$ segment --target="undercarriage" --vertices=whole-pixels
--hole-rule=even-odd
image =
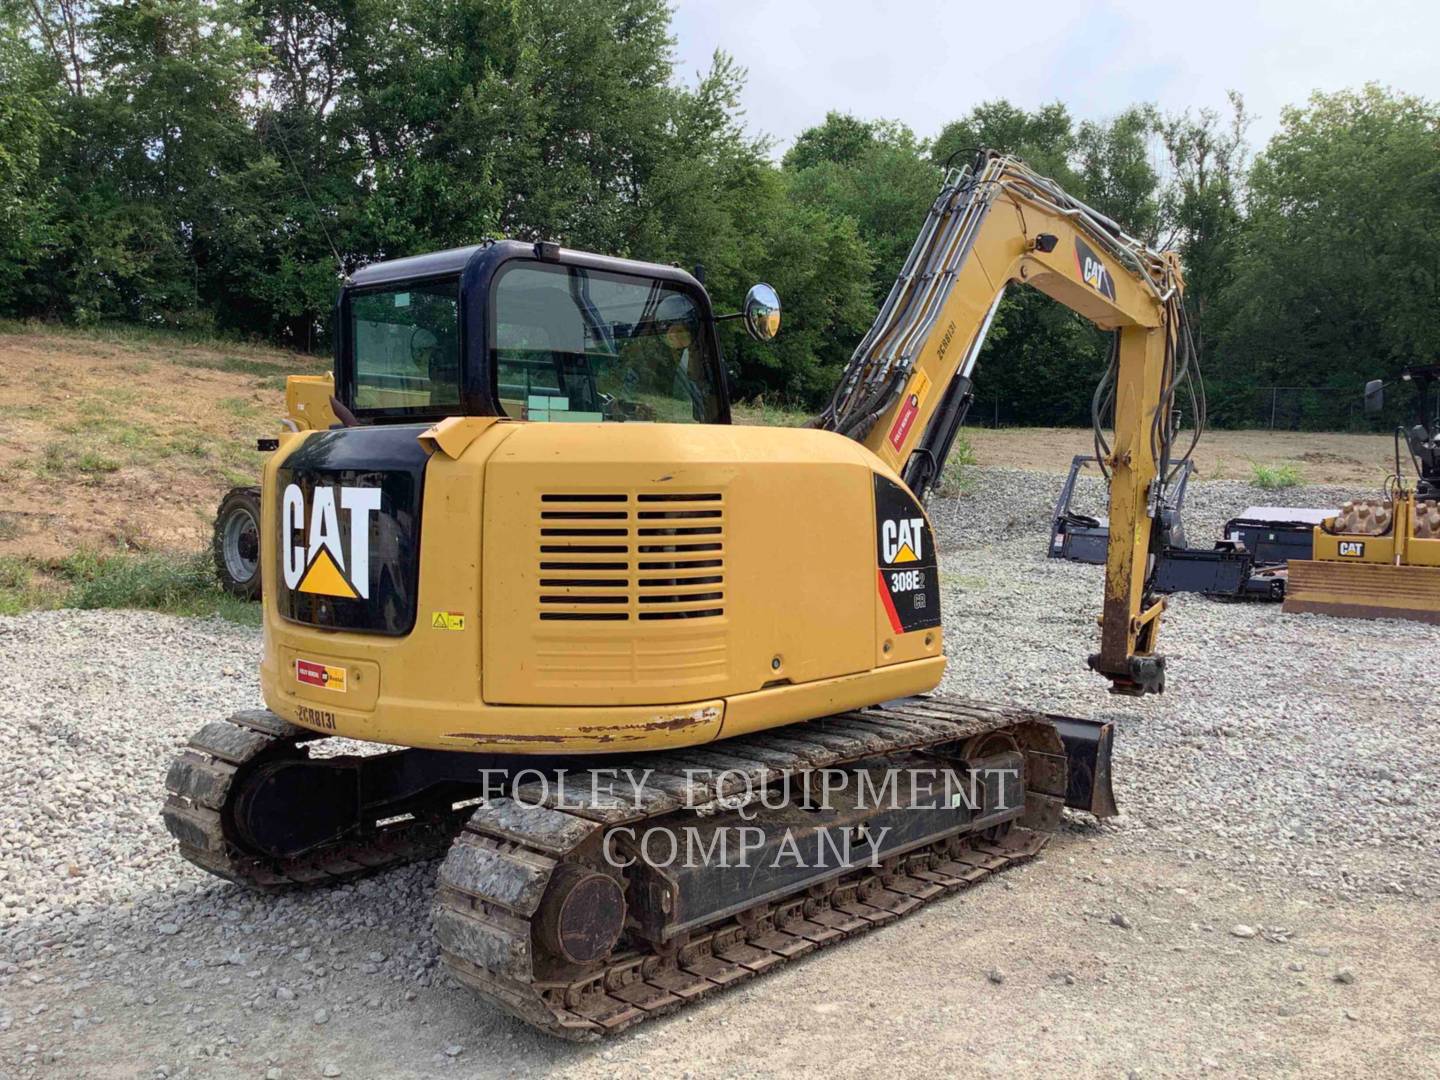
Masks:
[[[164,818],[187,860],[230,880],[267,891],[337,881],[448,852],[440,867],[434,924],[444,960],[457,979],[529,1024],[568,1040],[600,1038],[887,922],[1038,854],[1066,807],[1112,816],[1109,725],[942,697],[917,697],[708,746],[604,759],[464,754],[415,750],[325,756],[327,740],[262,711],[243,712],[200,730],[169,770]]]

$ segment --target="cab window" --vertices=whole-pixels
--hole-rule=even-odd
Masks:
[[[355,381],[355,407],[366,410],[430,412],[437,406],[458,406],[460,399],[459,281],[453,278],[441,281],[356,292],[349,299],[349,338]]]
[[[667,282],[582,268],[523,262],[510,264],[500,271],[492,288],[491,351],[500,403],[509,417],[555,422],[717,422],[720,408],[704,315],[696,298]]]

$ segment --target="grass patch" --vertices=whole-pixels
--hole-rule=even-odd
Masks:
[[[6,541],[14,539],[20,535],[22,530],[19,515],[7,512],[0,512],[0,541]]]
[[[131,323],[101,323],[82,325],[36,320],[0,320],[0,333],[21,334],[61,338],[78,338],[103,343],[128,346],[133,349],[189,347],[211,349],[222,347],[228,351],[277,356],[285,351],[257,342],[250,341],[203,326],[187,329],[155,325],[149,326]]]
[[[177,454],[195,458],[207,458],[210,454],[212,441],[188,431],[183,431],[173,434],[163,448],[162,453],[166,455]]]
[[[16,615],[36,609],[143,609],[184,616],[217,616],[242,625],[259,626],[261,619],[261,605],[234,598],[219,587],[208,555],[200,553],[107,554],[93,551],[83,551],[55,561],[41,562],[14,556],[0,556],[0,615]]]
[[[66,443],[54,442],[45,447],[42,456],[35,466],[44,475],[57,476],[75,473],[90,476],[112,473],[122,468],[122,463],[92,448],[86,447],[77,448]]]
[[[802,427],[807,425],[814,415],[811,411],[795,408],[785,405],[775,405],[767,403],[763,398],[757,398],[748,403],[732,402],[732,421],[739,424],[790,427]]]
[[[215,356],[180,353],[169,357],[173,362],[187,366],[216,370],[229,373],[266,376],[271,376],[283,380],[286,374],[298,373],[297,369],[306,370],[313,366],[313,358],[303,358],[298,355],[295,362],[266,360],[231,355]]]
[[[1273,465],[1265,465],[1251,460],[1251,484],[1265,490],[1280,490],[1299,486],[1302,482],[1301,473],[1295,465],[1288,463]]]
[[[39,598],[33,586],[33,571],[23,559],[13,556],[0,556],[0,615],[14,615],[38,605]]]
[[[977,464],[972,444],[963,431],[956,435],[937,488],[940,495],[948,497],[963,493],[970,479],[970,469]]]
[[[253,418],[261,415],[262,409],[253,402],[244,398],[234,397],[228,397],[217,400],[218,408],[238,418]]]
[[[119,470],[121,463],[105,456],[96,451],[87,449],[78,454],[74,460],[74,468],[83,473],[90,474],[111,473]]]
[[[178,557],[173,553],[126,555],[83,551],[48,565],[47,569],[67,587],[55,606],[85,609],[141,609],[188,616],[218,615],[234,622],[257,626],[260,621],[260,606],[231,596],[219,587],[209,558],[202,552]]]

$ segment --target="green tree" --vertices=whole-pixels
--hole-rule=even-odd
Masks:
[[[1231,92],[1228,115],[1207,109],[1192,117],[1188,112],[1157,118],[1155,127],[1165,151],[1169,179],[1161,192],[1159,211],[1164,247],[1175,246],[1181,254],[1191,328],[1208,385],[1213,417],[1222,420],[1235,409],[1233,372],[1226,371],[1217,348],[1226,312],[1220,300],[1234,273],[1234,260],[1244,224],[1243,208],[1247,146],[1244,135],[1250,121],[1240,94]],[[1251,396],[1241,387],[1242,400]]]
[[[57,117],[59,93],[55,90],[50,60],[30,47],[23,37],[24,19],[17,6],[7,3],[0,6],[0,312],[19,314],[35,303],[34,283],[26,269],[49,240],[54,196],[53,183],[43,166],[45,150],[63,135]]]
[[[965,117],[947,124],[936,138],[932,148],[932,158],[938,163],[966,164],[975,149],[993,149],[1019,156],[1039,172],[1053,178],[1068,190],[1077,190],[1078,179],[1071,166],[1071,157],[1077,146],[1072,118],[1063,103],[1055,102],[1029,112],[1003,99],[982,103]]]
[[[792,195],[809,206],[849,218],[872,255],[871,291],[877,302],[887,294],[940,187],[941,173],[929,160],[926,145],[906,126],[888,121],[865,122],[832,111],[823,124],[802,133],[784,161]]]
[[[1440,328],[1435,317],[1440,278],[1440,107],[1428,100],[1370,85],[1360,90],[1313,95],[1307,107],[1285,109],[1279,131],[1253,165],[1249,179],[1249,217],[1225,300],[1234,312],[1225,329],[1223,377],[1238,385],[1289,384],[1332,388],[1330,414],[1311,416],[1311,422],[1337,424],[1351,414],[1365,379],[1391,374],[1400,364],[1432,360],[1440,351]]]
[[[1154,110],[1149,107],[1135,107],[1126,110],[1108,122],[1087,121],[1081,124],[1076,136],[1074,154],[1078,179],[1077,191],[1087,204],[1116,221],[1128,234],[1154,245],[1159,221],[1158,176],[1150,164],[1148,139],[1156,122]]]

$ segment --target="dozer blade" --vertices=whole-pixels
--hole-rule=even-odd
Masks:
[[[1090,720],[1051,715],[1050,719],[1061,738],[1068,765],[1066,791],[1064,801],[1067,807],[1086,811],[1100,818],[1115,816],[1118,812],[1111,780],[1111,757],[1113,725]]]
[[[1289,613],[1315,613],[1354,618],[1397,618],[1440,625],[1440,568],[1374,563],[1349,563],[1315,560],[1292,560],[1289,564],[1287,589],[1282,611]]]

